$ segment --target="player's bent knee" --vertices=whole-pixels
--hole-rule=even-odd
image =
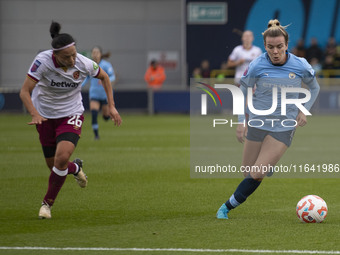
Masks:
[[[71,155],[70,153],[62,153],[55,157],[54,164],[54,166],[60,170],[67,168],[68,163]]]
[[[71,132],[66,132],[68,133],[63,133],[58,136],[56,140],[57,140],[57,146],[56,153],[54,161],[54,166],[59,169],[63,169],[67,168],[68,163],[71,156],[76,146],[79,139],[79,135]]]

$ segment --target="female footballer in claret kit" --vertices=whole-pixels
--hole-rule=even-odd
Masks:
[[[71,35],[64,33],[60,33],[60,24],[53,22],[50,27],[50,32],[52,39],[52,49],[41,52],[35,58],[28,72],[20,93],[20,97],[32,118],[28,125],[35,125],[39,134],[39,138],[47,165],[51,172],[49,177],[48,188],[42,203],[39,213],[39,218],[51,218],[51,208],[68,174],[73,174],[80,187],[84,188],[87,184],[87,177],[82,169],[83,165],[82,160],[76,159],[70,163],[70,158],[75,148],[80,137],[84,116],[83,117],[84,108],[82,103],[81,88],[82,83],[88,75],[100,79],[105,89],[108,101],[110,118],[114,121],[115,125],[119,126],[122,121],[118,112],[115,107],[110,79],[106,73],[93,61],[77,53],[76,48],[75,41]]]
[[[228,213],[246,200],[258,187],[265,176],[272,174],[271,172],[267,171],[271,166],[275,166],[290,145],[296,128],[304,126],[307,122],[306,115],[293,104],[287,104],[286,114],[281,114],[281,106],[279,102],[275,111],[269,115],[257,115],[251,112],[249,116],[249,121],[256,120],[264,124],[256,127],[239,124],[236,131],[238,141],[244,143],[242,167],[247,167],[248,171],[244,172],[245,177],[228,200],[221,206],[217,212],[217,219],[228,219]],[[256,87],[253,97],[253,103],[254,109],[263,110],[271,109],[272,103],[273,90],[276,89],[280,103],[282,88],[301,88],[302,81],[308,86],[311,96],[309,101],[303,106],[309,111],[316,99],[318,95],[320,88],[314,74],[314,71],[310,65],[304,58],[300,58],[288,52],[288,34],[285,27],[280,25],[279,20],[270,20],[267,29],[263,34],[264,44],[266,52],[251,62],[248,69],[242,77],[240,83],[240,87],[246,96],[248,89]],[[297,99],[300,93],[292,93],[286,97],[292,99]],[[239,115],[239,122],[244,122],[244,115]],[[274,120],[268,122],[267,119]]]

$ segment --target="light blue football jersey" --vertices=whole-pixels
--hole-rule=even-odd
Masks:
[[[87,79],[83,82],[82,86],[85,86],[88,81],[90,81],[90,86],[89,95],[90,99],[106,100],[107,99],[106,94],[104,88],[101,83],[100,79],[87,77]],[[115,81],[115,75],[114,70],[110,62],[107,61],[102,59],[99,64],[100,68],[102,69],[107,73],[109,77],[111,82]]]
[[[303,106],[308,110],[311,108],[319,92],[319,86],[316,80],[314,71],[310,64],[304,59],[287,52],[288,59],[284,65],[273,65],[267,53],[264,53],[256,59],[250,63],[248,69],[242,77],[240,82],[241,88],[246,96],[248,87],[255,88],[253,95],[253,105],[256,110],[266,110],[271,109],[273,102],[273,92],[274,88],[277,88],[277,106],[274,112],[268,115],[257,115],[249,111],[249,119],[254,126],[260,129],[275,132],[281,132],[294,129],[294,122],[288,120],[295,120],[298,114],[299,110],[294,104],[286,104],[286,115],[281,115],[281,92],[282,88],[301,88],[302,81],[309,87],[311,94],[311,99]],[[299,93],[286,93],[286,99],[299,99]],[[239,121],[244,121],[244,115],[239,115]]]

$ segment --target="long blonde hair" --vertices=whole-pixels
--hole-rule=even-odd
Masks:
[[[281,26],[280,22],[276,19],[273,20],[269,20],[267,28],[268,27],[262,34],[263,35],[264,43],[266,43],[266,38],[267,36],[271,37],[284,36],[285,42],[288,46],[289,36],[286,30],[286,28],[290,25],[285,26]]]

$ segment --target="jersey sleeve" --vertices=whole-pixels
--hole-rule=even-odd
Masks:
[[[310,110],[316,100],[320,90],[320,87],[315,77],[308,83],[306,83],[309,88],[311,93],[311,97],[309,101],[304,105],[307,110]]]
[[[302,80],[305,84],[311,83],[314,80],[315,76],[315,72],[311,65],[308,63],[306,59],[302,58],[301,58],[303,66],[304,66],[304,70]]]
[[[100,72],[100,68],[98,64],[95,62],[91,60],[92,63],[91,64],[88,70],[89,70],[89,75],[93,77],[97,77],[98,76]]]
[[[86,72],[87,70],[87,75],[91,77],[97,77],[99,74],[101,69],[97,63],[90,59],[80,54],[78,54],[78,57],[85,66]]]
[[[240,83],[241,86],[248,87],[254,87],[256,82],[254,69],[255,69],[254,61],[250,63],[250,64],[246,70],[241,78]]]
[[[44,72],[45,66],[42,60],[41,60],[38,55],[34,60],[29,69],[27,73],[27,76],[36,82],[40,81],[42,77]]]
[[[229,60],[234,61],[236,61],[238,58],[238,47],[235,47],[229,57]]]

